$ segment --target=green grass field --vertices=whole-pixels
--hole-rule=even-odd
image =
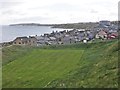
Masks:
[[[96,87],[117,88],[118,86],[118,51],[120,50],[118,46],[117,47],[118,43],[117,41],[112,41],[108,42],[104,42],[87,44],[80,44],[66,45],[56,46],[34,47],[23,47],[15,46],[7,48],[3,48],[3,88],[44,88],[48,87],[65,88],[98,88]]]

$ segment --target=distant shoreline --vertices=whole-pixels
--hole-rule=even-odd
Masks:
[[[44,24],[32,23],[22,23],[18,24],[11,24],[8,26],[53,26],[49,24]]]
[[[97,26],[98,26],[99,22],[81,22],[79,23],[73,23],[59,24],[47,24],[33,23],[25,23],[13,24],[8,25],[10,26],[51,26],[51,28],[55,28],[68,29],[92,29]],[[112,21],[110,22],[116,25],[118,24],[118,21]]]
[[[1,34],[2,33],[1,37],[3,37],[1,39],[3,40],[0,40],[0,43],[7,42],[14,40],[16,37],[27,36],[42,35],[45,33],[52,33],[52,31],[62,31],[65,29],[59,28],[51,28],[51,26],[18,26],[20,25],[16,26],[4,25],[0,25],[2,26],[2,29],[0,29]],[[67,30],[69,30],[68,28]]]

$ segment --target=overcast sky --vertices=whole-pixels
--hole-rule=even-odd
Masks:
[[[60,23],[85,22],[92,22],[102,20],[117,20],[118,18],[118,1],[120,0],[0,0],[0,24],[4,24],[21,23],[49,23],[47,24],[56,23]]]

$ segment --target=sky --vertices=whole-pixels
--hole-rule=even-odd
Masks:
[[[49,24],[70,23],[87,22],[94,22],[102,20],[109,20],[111,21],[118,20],[118,4],[119,0],[0,0],[0,24],[4,25],[7,24],[25,23],[34,23]]]

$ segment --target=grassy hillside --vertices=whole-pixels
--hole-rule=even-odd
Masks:
[[[98,23],[96,22],[88,22],[84,23],[75,23],[67,24],[63,24],[53,25],[53,28],[63,28],[68,29],[72,28],[79,29],[92,29],[98,25]]]
[[[3,61],[2,59],[2,65],[4,65],[8,63],[14,61],[12,60],[16,60],[18,57],[25,56],[23,55],[28,54],[26,53],[32,50],[31,47],[19,46],[13,46],[11,47],[4,47],[2,50],[2,57]]]
[[[108,87],[110,88],[115,87],[113,88],[118,87],[118,72],[117,74],[118,68],[118,52],[120,49],[117,45],[118,45],[118,41],[111,41],[109,42],[94,43],[88,44],[75,44],[71,45],[51,46],[42,47],[40,48],[16,47],[16,53],[13,53],[13,48],[15,46],[7,48],[6,48],[3,53],[4,59],[3,57],[3,62],[6,61],[13,61],[11,62],[5,62],[7,63],[3,65],[3,86],[4,88],[15,87],[23,87],[28,88],[33,87],[31,88],[48,87],[66,87],[64,88],[70,87],[68,88],[77,87],[83,88],[102,87]],[[8,52],[5,52],[9,49],[12,53],[8,57]],[[23,53],[19,55],[18,53]]]
[[[80,61],[79,62],[79,68],[76,69],[66,76],[66,77],[58,79],[49,84],[48,87],[67,87],[71,88],[72,87],[89,88],[87,87],[92,88],[102,87],[111,88],[118,87],[118,69],[118,50],[120,50],[118,47],[116,42],[112,42],[108,43],[104,43],[94,44],[93,46],[89,45],[88,44],[88,49],[84,51],[84,53]]]

